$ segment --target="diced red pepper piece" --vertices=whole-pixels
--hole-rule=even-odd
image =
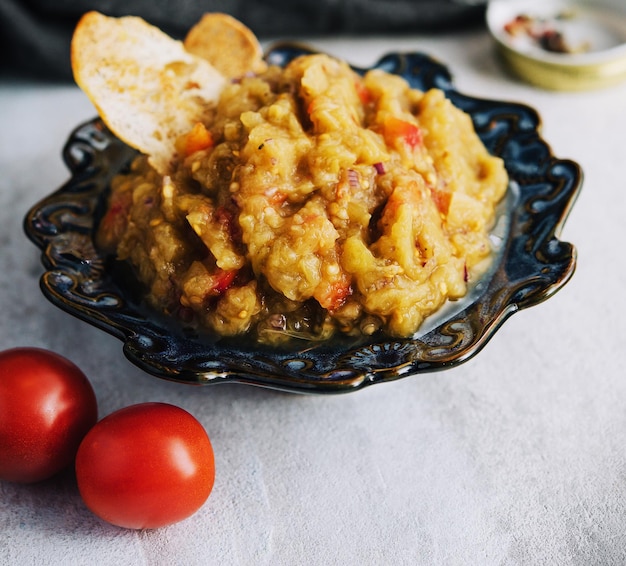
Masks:
[[[201,122],[197,122],[189,133],[187,134],[185,142],[185,155],[188,156],[198,151],[209,149],[214,145],[214,142],[211,134]]]
[[[442,215],[447,215],[449,210],[451,199],[451,192],[446,190],[432,188],[431,191],[432,198],[437,208]]]
[[[422,144],[423,140],[421,130],[416,124],[391,116],[386,116],[384,123],[384,136],[388,143],[392,143],[396,140],[401,139],[412,149]]]
[[[366,106],[373,102],[374,98],[370,90],[365,86],[361,80],[357,79],[354,83],[357,94],[362,104]]]
[[[225,292],[233,283],[238,271],[236,270],[223,270],[218,268],[216,272],[211,275],[212,284],[210,290],[210,294],[221,294]]]

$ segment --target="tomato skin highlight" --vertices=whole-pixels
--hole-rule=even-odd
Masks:
[[[213,488],[215,471],[212,446],[204,428],[191,414],[181,408],[165,403],[142,403],[121,409],[107,416],[94,426],[81,443],[76,458],[76,474],[79,491],[87,507],[103,520],[121,527],[133,529],[153,529],[180,521],[192,515],[206,502]]]
[[[92,386],[82,371],[69,360],[53,352],[41,348],[23,347],[0,352],[0,480],[24,483],[31,483],[49,478],[72,464],[79,445],[85,435],[97,420],[97,402]]]

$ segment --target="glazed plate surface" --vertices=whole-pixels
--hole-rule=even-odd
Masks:
[[[237,382],[296,392],[338,393],[356,390],[367,385],[456,366],[477,354],[509,316],[519,310],[542,302],[563,286],[573,274],[576,261],[575,247],[558,237],[582,184],[581,168],[571,160],[556,159],[540,134],[540,119],[535,110],[522,104],[473,98],[457,91],[446,67],[423,53],[390,53],[373,66],[405,77],[415,89],[441,88],[455,105],[470,114],[479,137],[490,152],[503,158],[511,181],[507,195],[498,208],[498,218],[491,235],[495,258],[486,274],[461,301],[451,302],[427,321],[416,335],[406,340],[376,336],[357,341],[340,338],[320,343],[296,342],[280,351],[239,340],[214,340],[147,309],[129,275],[115,262],[99,253],[94,244],[94,233],[103,211],[111,178],[128,166],[136,152],[114,137],[97,118],[75,128],[65,146],[62,154],[72,176],[62,187],[32,207],[23,222],[27,236],[40,248],[45,269],[40,281],[43,294],[61,309],[121,339],[127,359],[156,377],[187,383],[202,384]],[[306,49],[292,45],[277,45],[265,55],[270,63],[283,65]]]

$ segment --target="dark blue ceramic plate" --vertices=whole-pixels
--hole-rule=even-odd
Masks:
[[[405,77],[414,87],[424,90],[434,86],[445,91],[454,104],[470,114],[478,134],[490,151],[504,159],[511,181],[507,196],[500,206],[492,238],[496,252],[492,268],[462,301],[452,302],[426,322],[418,334],[410,339],[388,339],[380,336],[359,342],[339,338],[327,343],[296,343],[290,348],[278,350],[238,341],[213,341],[158,315],[144,306],[131,279],[94,247],[93,237],[112,177],[127,165],[135,153],[107,130],[98,118],[75,129],[65,146],[63,157],[72,174],[69,182],[33,207],[25,218],[26,235],[41,249],[45,269],[40,285],[46,297],[62,309],[122,339],[125,355],[138,366],[157,377],[194,384],[238,382],[298,392],[345,392],[415,374],[454,367],[477,354],[506,319],[516,311],[540,303],[564,285],[575,272],[575,247],[557,238],[582,184],[582,172],[575,162],[555,158],[539,134],[540,120],[535,110],[520,104],[472,98],[456,91],[447,68],[423,53],[390,54],[383,58],[374,66]],[[280,45],[267,53],[268,62],[282,65],[306,49],[291,45]]]

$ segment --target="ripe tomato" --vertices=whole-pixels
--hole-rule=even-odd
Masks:
[[[214,457],[209,437],[200,423],[190,414],[179,407],[162,403],[143,403],[121,409],[105,417],[90,430],[79,447],[76,459],[76,473],[79,491],[87,507],[101,518],[117,526],[136,529],[156,528],[182,520],[196,512],[208,498],[214,484]]]
[[[40,481],[57,473],[72,463],[79,445],[84,436],[97,420],[97,406],[95,394],[87,378],[77,366],[58,354],[38,348],[16,348],[0,352],[0,479],[24,483]]]

